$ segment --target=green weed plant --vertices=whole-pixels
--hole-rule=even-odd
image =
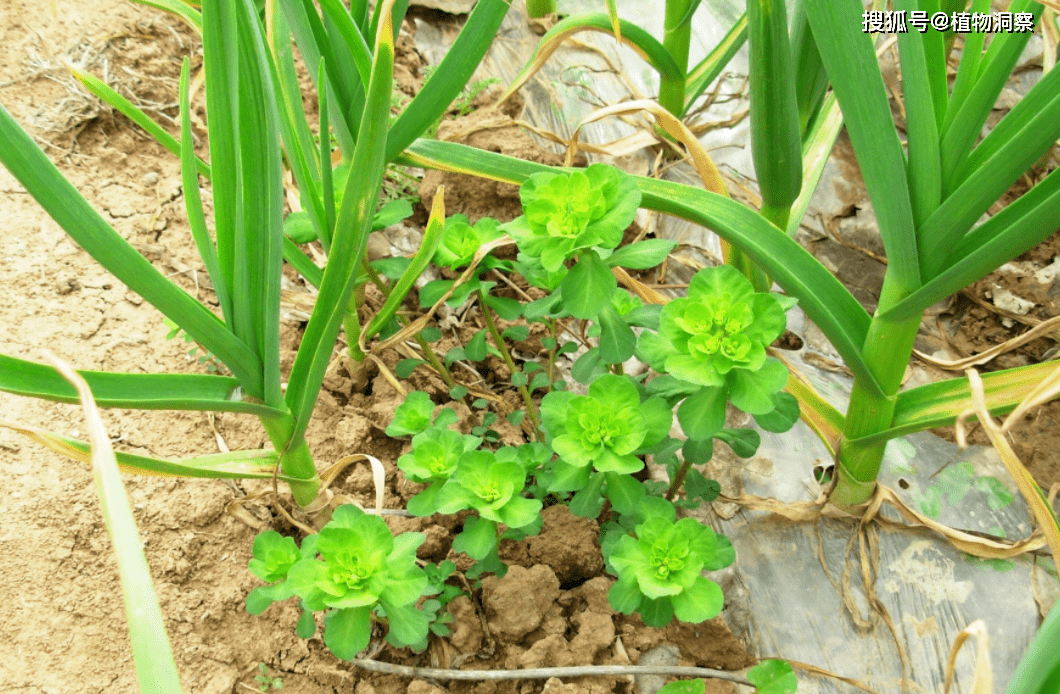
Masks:
[[[442,356],[433,352],[437,328],[414,331],[426,357],[398,364],[399,378],[427,364],[445,379],[451,396],[482,412],[468,434],[456,432],[452,409],[435,416],[427,394],[411,393],[387,433],[412,437],[412,451],[397,462],[407,477],[426,486],[408,505],[413,515],[467,514],[453,547],[476,561],[470,576],[505,573],[497,542],[539,533],[542,507],[566,503],[574,514],[600,519],[612,607],[654,625],[708,620],[722,609],[721,589],[702,573],[732,565],[736,551],[724,537],[677,512],[716,499],[720,488],[695,467],[709,462],[718,440],[746,458],[759,447],[758,431],[725,426],[728,405],[749,413],[766,432],[787,431],[802,413],[837,458],[833,502],[849,509],[871,498],[887,440],[952,422],[973,403],[969,384],[962,379],[899,390],[924,309],[1026,251],[1055,231],[1060,212],[1060,176],[1055,171],[998,214],[979,220],[1060,139],[1060,71],[1052,70],[983,138],[980,134],[1030,35],[966,35],[953,82],[947,78],[955,36],[932,29],[898,36],[907,122],[900,138],[870,35],[862,31],[861,6],[853,0],[798,0],[790,26],[781,0],[749,0],[747,13],[699,67],[687,70],[694,0],[668,0],[662,43],[610,13],[556,25],[532,61],[542,61],[561,38],[586,28],[611,32],[636,45],[661,77],[660,102],[682,117],[746,39],[750,42],[751,148],[764,204],[757,212],[716,192],[630,175],[600,164],[581,170],[558,169],[422,138],[461,94],[509,9],[505,0],[480,0],[453,47],[402,114],[391,118],[394,36],[408,2],[278,0],[267,3],[153,0],[202,33],[210,162],[196,156],[190,118],[190,63],[181,71],[181,136],[176,139],[96,78],[78,75],[88,88],[143,127],[180,158],[192,235],[216,292],[221,317],[165,278],[95,212],[7,113],[0,107],[0,161],[83,248],[229,370],[232,375],[82,373],[101,407],[222,411],[256,415],[273,448],[170,461],[118,454],[118,463],[144,472],[190,476],[275,478],[288,484],[301,507],[316,501],[322,483],[304,435],[341,330],[355,361],[411,324],[400,308],[429,263],[464,272],[461,280],[437,280],[418,292],[422,307],[476,301],[487,326]],[[423,535],[392,536],[382,519],[347,504],[300,544],[271,530],[257,538],[250,570],[264,582],[247,600],[255,614],[277,600],[298,599],[304,613],[295,630],[308,639],[323,612],[324,643],[341,658],[351,659],[370,643],[374,623],[385,626],[390,644],[419,648],[446,629],[445,605],[458,593],[451,564],[420,566],[415,557]],[[792,240],[836,136],[845,124],[872,201],[889,263],[877,310],[870,315],[829,271]],[[439,199],[415,257],[365,263],[367,234],[408,214],[408,202],[379,206],[386,167],[397,164],[476,174],[519,185],[524,214],[508,224],[445,217]],[[702,270],[692,279],[687,296],[662,305],[646,304],[618,287],[616,272],[656,267],[675,245],[661,238],[620,245],[639,207],[681,217],[716,231],[727,245],[729,266]],[[831,341],[855,377],[849,408],[842,414],[767,354],[795,300]],[[503,414],[533,440],[518,446],[499,445],[498,415],[451,376],[454,361],[480,362],[491,356],[504,361],[524,408]],[[285,260],[319,293],[284,389],[279,368],[280,278]],[[71,403],[78,394],[49,367],[0,355],[0,390]],[[1060,657],[1045,645],[1060,627],[1055,609],[1009,690],[1015,694],[1052,691]],[[1046,376],[1049,364],[986,375],[985,399],[992,415],[1011,411]],[[319,94],[319,132],[309,128],[295,69],[292,36]],[[788,665],[769,660],[751,672],[760,691],[792,691],[794,678]],[[534,323],[545,326],[547,362],[516,362],[508,343],[525,339]],[[518,274],[545,296],[525,303],[497,293],[497,281]],[[388,296],[382,310],[362,326],[363,295],[369,281]],[[284,166],[294,174],[302,211],[284,216]],[[481,255],[506,236],[519,246],[515,261]],[[581,350],[571,374],[579,389],[559,377],[557,357]],[[198,176],[211,183],[215,223],[208,229]],[[649,457],[668,471],[669,483],[639,479]],[[89,445],[49,433],[43,438],[59,450],[85,452]],[[1044,8],[1031,0],[1015,0],[1008,10],[1040,18]],[[624,364],[635,355],[651,368],[640,377],[625,373]],[[586,326],[578,340],[559,341],[574,320]],[[1045,511],[1037,520],[1055,536],[1057,516]],[[305,251],[309,242],[327,259],[322,268]],[[909,0],[894,9],[940,9]],[[975,488],[996,500],[994,487]]]

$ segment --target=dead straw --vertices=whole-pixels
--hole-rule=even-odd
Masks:
[[[725,680],[744,685],[754,686],[747,678],[725,671],[699,667],[665,666],[636,666],[616,665],[582,666],[504,670],[458,670],[405,666],[368,659],[355,659],[351,662],[359,668],[372,672],[391,674],[423,679],[481,681],[563,678],[590,676],[654,675],[713,678]]]

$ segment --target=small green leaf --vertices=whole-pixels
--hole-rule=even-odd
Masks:
[[[436,482],[411,498],[407,503],[407,510],[410,515],[417,517],[425,517],[433,515],[438,512],[438,499],[444,482]]]
[[[449,408],[442,408],[434,420],[433,426],[438,427],[447,427],[457,421],[458,417],[455,411]]]
[[[713,453],[713,439],[698,440],[692,439],[687,439],[682,446],[682,452],[685,460],[694,464],[705,464],[711,460]]]
[[[795,694],[797,687],[797,681],[791,665],[786,661],[775,659],[769,659],[760,663],[747,672],[746,676],[757,688],[758,694]]]
[[[486,301],[487,305],[491,308],[503,319],[509,321],[517,320],[522,314],[522,304],[513,299],[491,296],[487,296]]]
[[[609,305],[612,295],[617,288],[617,280],[595,251],[590,251],[580,255],[578,261],[561,283],[560,288],[562,293],[564,306],[574,317],[584,319],[595,319],[605,307]]]
[[[525,386],[528,382],[528,378],[526,374],[520,371],[518,371],[512,374],[511,379],[512,384],[517,387]]]
[[[678,408],[677,416],[684,433],[689,439],[700,440],[707,440],[714,436],[723,429],[725,423],[726,405],[726,389],[719,387],[703,387],[698,392],[684,400]]]
[[[463,552],[475,560],[484,560],[491,552],[497,550],[496,523],[476,516],[469,516],[465,521],[463,531],[454,539],[453,546],[454,551]]]
[[[258,535],[255,539],[253,546],[253,557],[249,563],[249,569],[258,578],[267,583],[273,583],[285,579],[289,569],[300,558],[298,548],[293,538],[283,536],[273,530],[268,530]]]
[[[633,356],[636,341],[636,337],[630,327],[615,310],[612,306],[606,305],[600,313],[598,318],[601,329],[599,344],[601,358],[604,363],[613,364],[623,363]]]
[[[293,212],[287,216],[284,222],[284,234],[294,242],[298,244],[305,244],[317,240],[317,233],[307,212]]]
[[[247,596],[246,605],[247,612],[252,615],[258,615],[262,613],[275,602],[289,598],[292,594],[283,583],[271,586],[259,586],[252,590]]]
[[[755,454],[761,442],[761,438],[758,432],[752,429],[723,429],[713,437],[724,442],[731,448],[736,455],[742,458],[749,458]]]
[[[539,389],[547,388],[549,385],[549,376],[545,373],[537,373],[530,382],[529,389],[531,393]]]
[[[626,614],[630,614],[638,608],[643,600],[643,597],[637,586],[635,580],[626,581],[620,580],[613,584],[608,594],[609,601],[613,609],[617,612]]]
[[[465,359],[465,351],[463,347],[457,346],[448,351],[445,356],[445,362],[446,366],[451,366],[454,361]]]
[[[563,312],[560,303],[561,297],[559,293],[551,293],[541,298],[533,301],[526,305],[523,310],[523,314],[528,321],[540,320],[546,317],[557,317]]]
[[[482,421],[483,425],[487,427],[493,425],[497,421],[497,417],[496,413],[492,412],[487,412],[483,414]]]
[[[594,348],[589,350],[576,360],[572,368],[572,375],[577,382],[584,384],[588,384],[596,375],[604,373],[604,369],[601,365],[602,358],[599,348]]]
[[[671,598],[674,612],[680,621],[688,623],[699,623],[715,617],[721,612],[724,602],[724,596],[718,584],[701,576],[697,576],[692,584],[681,592]]]
[[[696,499],[701,499],[706,502],[712,502],[718,498],[721,489],[719,482],[707,478],[698,471],[693,468],[687,471],[684,484],[686,494],[691,498]]]
[[[647,389],[650,394],[662,396],[672,407],[681,399],[699,393],[700,387],[685,382],[668,375],[660,375],[652,379],[647,385]]]
[[[388,642],[400,648],[417,644],[425,641],[429,628],[430,620],[425,612],[416,608],[414,604],[398,606],[387,604],[384,607],[389,625],[387,637]]]
[[[419,434],[430,427],[430,417],[435,406],[427,393],[422,391],[413,391],[397,409],[393,420],[386,430],[387,435],[394,437]]]
[[[383,276],[391,280],[396,281],[402,277],[411,263],[411,259],[403,257],[397,257],[395,258],[383,258],[371,262],[369,265]]]
[[[420,335],[426,342],[431,343],[436,342],[442,338],[442,331],[438,328],[434,326],[429,326],[420,331]]]
[[[419,366],[428,363],[424,360],[411,358],[401,360],[395,365],[394,370],[395,374],[401,379],[408,379],[415,369]]]
[[[421,308],[429,308],[439,301],[455,282],[452,280],[435,280],[429,282],[420,289],[419,294],[419,299]]]
[[[674,616],[673,604],[667,596],[659,599],[651,599],[645,598],[642,602],[638,610],[644,624],[650,627],[661,628],[667,626]]]
[[[762,367],[757,371],[752,372],[745,369],[734,369],[729,375],[730,399],[734,405],[745,412],[754,415],[765,414],[775,409],[773,396],[787,385],[789,374],[784,364],[773,358],[767,358]]]
[[[468,393],[468,389],[465,386],[459,385],[455,386],[449,390],[449,395],[451,399],[456,400],[461,400]]]
[[[296,634],[303,639],[308,639],[314,637],[316,630],[316,625],[313,612],[307,609],[303,609],[296,626]]]
[[[521,342],[528,339],[530,332],[529,327],[525,325],[516,325],[508,328],[502,332],[502,336],[516,342]]]
[[[607,496],[615,510],[622,514],[631,514],[635,512],[638,505],[644,498],[646,494],[642,483],[628,475],[621,475],[614,473],[606,473],[607,487]]]
[[[591,468],[587,466],[575,466],[560,460],[553,465],[553,479],[548,488],[550,492],[565,492],[581,490],[589,483]]]
[[[379,210],[375,213],[372,223],[372,231],[380,230],[398,223],[412,215],[413,211],[412,207],[408,200],[402,199],[396,199],[388,202]]]
[[[625,322],[631,326],[642,327],[657,331],[660,326],[662,306],[651,304],[653,305],[641,306],[632,310],[623,316]]]
[[[487,331],[484,329],[479,331],[469,340],[464,349],[464,352],[468,359],[476,362],[485,359],[487,353],[486,346],[486,337]]]
[[[788,392],[778,392],[773,395],[772,399],[775,406],[773,410],[767,413],[754,416],[755,421],[763,430],[775,433],[783,433],[789,431],[798,420],[800,411],[798,401]]]
[[[580,517],[593,519],[599,516],[603,508],[604,498],[601,493],[602,484],[604,479],[604,474],[597,473],[591,477],[588,485],[583,489],[577,492],[572,499],[569,507],[571,512]]]
[[[363,606],[336,610],[326,613],[324,621],[325,628],[324,635],[324,642],[337,657],[344,660],[351,660],[368,645],[371,630],[370,621],[371,606]]]
[[[506,418],[511,425],[519,426],[524,418],[526,413],[524,410],[516,410],[507,414]]]
[[[658,690],[657,694],[704,694],[705,690],[705,682],[700,678],[695,680],[688,680],[671,682]]]
[[[632,269],[648,269],[659,265],[676,246],[676,242],[664,239],[649,239],[618,248],[605,262],[611,267],[622,267]]]
[[[716,534],[716,547],[713,557],[706,562],[703,570],[712,571],[720,570],[733,564],[735,560],[735,550],[730,541],[725,535]]]

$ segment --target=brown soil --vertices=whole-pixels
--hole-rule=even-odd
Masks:
[[[995,272],[953,298],[947,308],[939,315],[934,334],[942,336],[947,351],[957,359],[977,354],[1026,333],[1032,326],[1060,315],[1060,281],[1039,282],[1028,268],[1048,266],[1060,253],[1060,233],[1015,259],[1015,272]],[[1017,455],[1043,489],[1060,482],[1060,428],[1060,401],[1054,401],[1032,411],[1012,429],[1010,439]],[[1058,341],[1055,336],[1037,339],[1001,355],[976,369],[986,372],[1035,364],[1055,358]],[[1013,314],[999,298],[1001,289],[1031,305],[1025,313]],[[975,426],[968,437],[971,444],[990,446],[989,439],[979,426]],[[955,438],[952,426],[935,431],[952,442]]]
[[[209,304],[213,301],[185,219],[178,161],[127,121],[81,93],[67,78],[60,61],[67,58],[108,81],[152,114],[172,124],[180,58],[192,53],[193,71],[201,64],[201,50],[189,28],[152,10],[114,0],[88,6],[63,0],[38,6],[19,1],[0,6],[0,100],[36,137],[62,171],[119,232],[186,290]],[[137,692],[116,566],[88,469],[0,428],[0,466],[9,483],[2,498],[0,589],[13,599],[0,626],[0,642],[8,644],[0,669],[0,681],[14,692]],[[292,692],[431,692],[433,683],[359,671],[329,655],[319,637],[304,642],[293,633],[298,614],[292,600],[254,618],[244,610],[246,595],[258,583],[246,569],[256,530],[225,511],[232,501],[269,485],[125,476],[185,691],[203,693],[254,692],[260,662]],[[511,571],[450,604],[454,632],[418,655],[386,648],[375,657],[403,664],[480,669],[636,662],[639,655],[665,641],[681,647],[681,663],[741,669],[753,662],[720,619],[703,625],[654,630],[610,610],[595,524],[557,507],[546,509],[543,534],[502,548]],[[44,346],[78,368],[141,372],[204,372],[210,367],[187,355],[189,344],[169,339],[161,315],[101,269],[52,222],[6,171],[0,171],[0,203],[9,233],[0,236],[0,255],[7,264],[0,353],[41,361]],[[307,439],[322,465],[356,452],[375,455],[386,467],[386,507],[399,508],[418,490],[393,465],[409,445],[383,434],[401,397],[376,369],[354,374],[340,361],[329,373]],[[267,441],[257,421],[237,415],[109,410],[102,417],[118,449],[164,458],[263,447]],[[0,394],[0,419],[84,438],[84,419],[78,408]],[[631,692],[629,679],[453,684],[452,692]],[[417,530],[428,535],[420,557],[438,562],[449,554],[462,518],[388,518],[394,532]],[[460,192],[460,185],[447,182],[451,212],[502,216],[512,209],[512,191]],[[375,499],[371,472],[360,463],[343,472],[332,489],[367,505]],[[400,87],[411,93],[418,84],[420,64],[411,46],[401,41]],[[269,507],[247,505],[246,522],[295,534]],[[288,369],[303,326],[294,310],[283,325],[283,365]],[[419,368],[404,385],[444,397],[442,380]],[[512,131],[496,134],[496,148],[511,154]],[[520,430],[501,429],[505,440],[522,440]],[[479,210],[460,206],[461,199],[485,205]]]

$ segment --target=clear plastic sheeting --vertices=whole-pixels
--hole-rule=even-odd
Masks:
[[[731,539],[738,555],[735,565],[720,575],[726,598],[726,618],[756,656],[791,659],[860,681],[880,692],[902,692],[905,677],[909,692],[942,692],[949,649],[960,631],[979,618],[987,625],[996,691],[1003,691],[1057,593],[1051,558],[1028,555],[1009,560],[980,560],[961,553],[930,530],[886,530],[873,523],[865,532],[865,564],[872,574],[871,587],[894,627],[871,607],[865,587],[858,523],[833,520],[796,523],[768,513],[716,502],[702,518]],[[995,452],[976,446],[965,451],[927,432],[890,443],[879,480],[912,508],[948,526],[1009,538],[1025,538],[1032,530],[1030,514]],[[521,91],[527,102],[521,120],[568,139],[579,121],[597,108],[655,94],[659,79],[635,53],[604,33],[584,32],[560,49]],[[821,489],[812,472],[815,464],[828,465],[829,454],[823,445],[802,422],[785,435],[762,432],[762,446],[752,459],[740,460],[720,450],[706,472],[720,480],[725,495],[747,494],[785,502],[814,501]],[[810,234],[823,234],[821,220],[843,217],[860,229],[873,230],[870,204],[850,178],[850,160],[830,161],[804,222]],[[789,315],[789,327],[807,342],[802,351],[785,354],[828,400],[844,411],[851,384],[820,332],[795,309]],[[529,28],[521,2],[511,10],[476,79],[495,77],[504,88],[511,84],[540,40]],[[700,139],[729,180],[734,196],[746,200],[755,197],[746,118],[732,126],[707,130]],[[688,264],[669,261],[673,279],[685,279],[721,253],[713,233],[681,220],[655,215],[645,220],[657,236],[676,240]],[[742,12],[742,3],[704,3],[696,13],[690,64],[695,65],[717,42]],[[728,66],[713,107],[695,117],[701,123],[728,123],[748,105],[738,95],[745,90],[746,48]],[[663,0],[619,0],[618,15],[662,36]],[[643,132],[647,119],[638,125],[614,118],[585,127],[579,140],[599,145]],[[442,28],[417,20],[416,46],[434,64],[456,36],[457,27]],[[615,158],[592,156],[640,174],[654,168],[655,154],[643,149]],[[799,692],[851,692],[851,685],[799,671]],[[958,658],[953,692],[970,692],[974,649],[965,646]],[[700,185],[691,167],[679,165],[664,174],[669,179]],[[603,11],[603,3],[560,3],[560,12]],[[561,147],[539,138],[544,147],[561,152]],[[883,515],[898,520],[897,513],[885,507]],[[834,370],[818,368],[834,361]]]

